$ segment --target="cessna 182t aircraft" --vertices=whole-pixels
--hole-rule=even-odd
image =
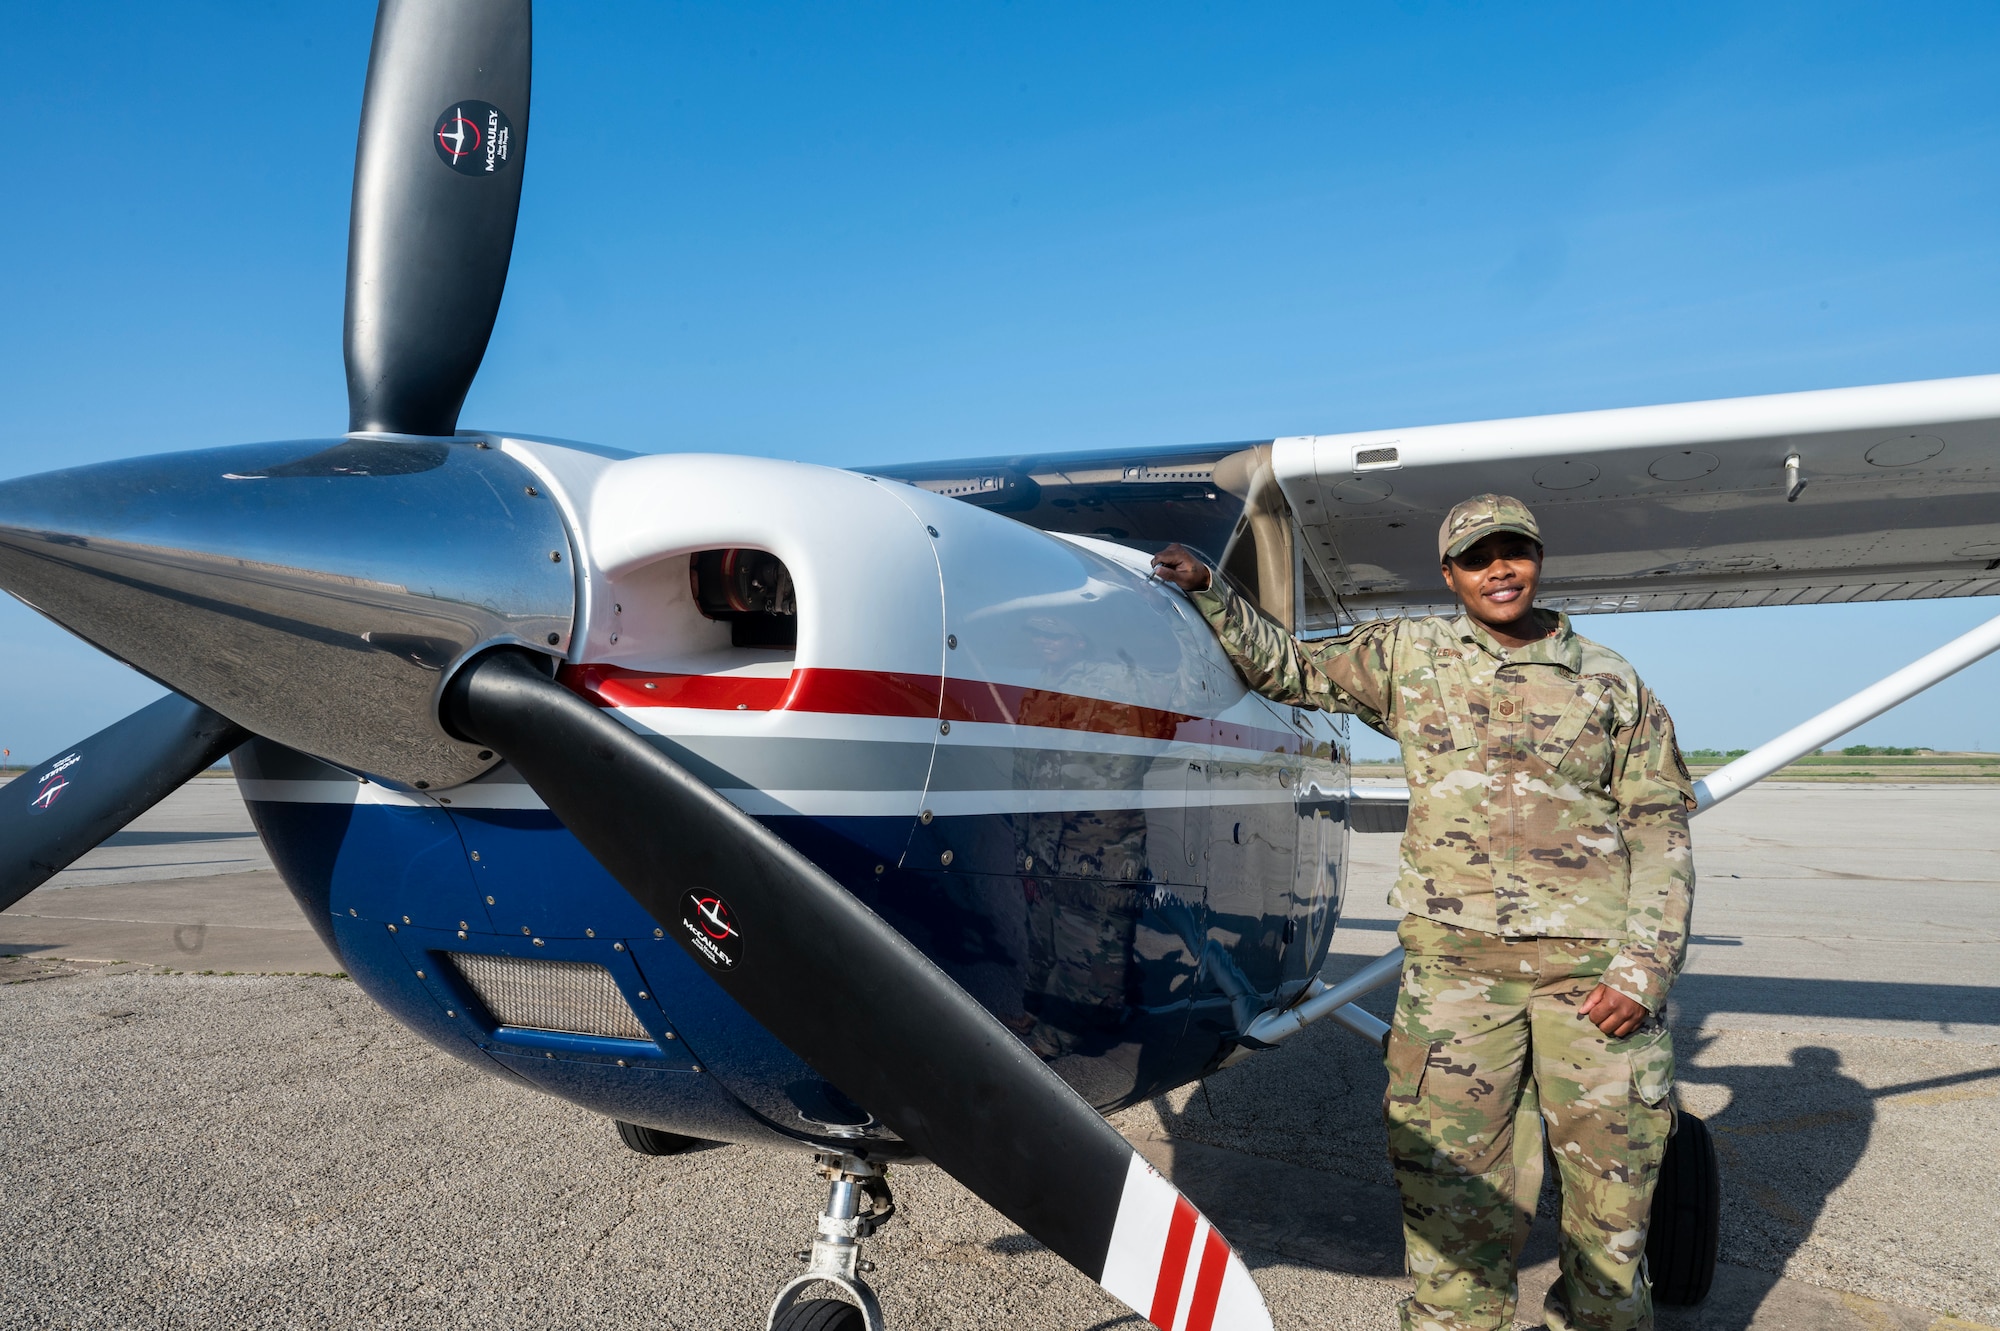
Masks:
[[[1316,978],[1340,913],[1347,834],[1396,828],[1407,792],[1350,788],[1345,722],[1249,694],[1192,608],[1149,575],[1148,554],[1175,539],[1201,549],[1275,620],[1304,633],[1442,605],[1427,531],[1456,499],[1486,489],[1529,496],[1551,536],[1545,602],[1573,613],[1994,594],[2000,579],[2000,376],[1121,455],[1026,456],[851,471],[724,455],[649,455],[456,426],[502,299],[528,145],[529,0],[383,0],[366,83],[353,194],[345,337],[351,420],[344,436],[142,457],[0,483],[0,586],[172,693],[30,772],[0,799],[1,909],[225,754],[282,877],[357,982],[414,1032],[472,1065],[607,1114],[634,1148],[664,1154],[699,1139],[750,1143],[812,1159],[830,1185],[806,1272],[778,1295],[770,1327],[881,1327],[859,1245],[893,1210],[881,1163],[928,1158],[1163,1331],[1270,1326],[1257,1286],[1224,1237],[1101,1117],[1267,1048],[1325,1015],[1377,1039],[1384,1027],[1351,1001],[1396,974],[1396,953],[1331,989]],[[1991,624],[1709,778],[1702,799],[1719,799],[2000,644]],[[1654,1229],[1681,1296],[1698,1297],[1714,1259],[1712,1179],[1696,1164]]]

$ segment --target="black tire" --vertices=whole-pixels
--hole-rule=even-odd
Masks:
[[[1707,1298],[1715,1276],[1718,1251],[1721,1194],[1718,1161],[1708,1126],[1695,1115],[1680,1111],[1664,1157],[1651,1212],[1647,1252],[1655,1303],[1670,1306],[1694,1306]]]
[[[681,1154],[705,1143],[700,1139],[668,1132],[615,1119],[618,1135],[627,1147],[640,1154],[657,1157]]]
[[[864,1331],[865,1320],[859,1306],[843,1301],[832,1299],[812,1299],[793,1304],[774,1324],[773,1331]]]

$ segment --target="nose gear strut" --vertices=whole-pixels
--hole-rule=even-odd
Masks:
[[[893,1218],[896,1208],[883,1168],[857,1156],[841,1153],[823,1153],[816,1156],[817,1171],[829,1181],[829,1195],[811,1249],[798,1255],[809,1269],[783,1287],[775,1299],[767,1319],[766,1331],[792,1331],[796,1328],[853,1326],[852,1313],[833,1321],[826,1306],[835,1300],[801,1300],[801,1295],[813,1284],[824,1282],[842,1290],[859,1310],[862,1331],[885,1331],[881,1310],[875,1295],[860,1273],[873,1270],[873,1263],[860,1260],[860,1244]]]

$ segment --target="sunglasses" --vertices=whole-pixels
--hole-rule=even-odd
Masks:
[[[1518,541],[1483,549],[1475,548],[1449,558],[1452,564],[1463,571],[1482,571],[1497,560],[1520,561],[1532,561],[1539,552],[1539,546],[1530,541]]]

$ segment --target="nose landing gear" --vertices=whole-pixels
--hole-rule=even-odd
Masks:
[[[767,1319],[767,1331],[884,1331],[880,1304],[860,1273],[872,1270],[874,1264],[860,1260],[860,1241],[871,1236],[894,1215],[895,1205],[882,1168],[859,1157],[841,1153],[826,1153],[815,1156],[819,1173],[829,1181],[829,1195],[810,1250],[799,1255],[809,1269],[780,1290]],[[822,1282],[839,1288],[853,1302],[821,1298],[805,1300],[800,1297],[810,1286]]]

